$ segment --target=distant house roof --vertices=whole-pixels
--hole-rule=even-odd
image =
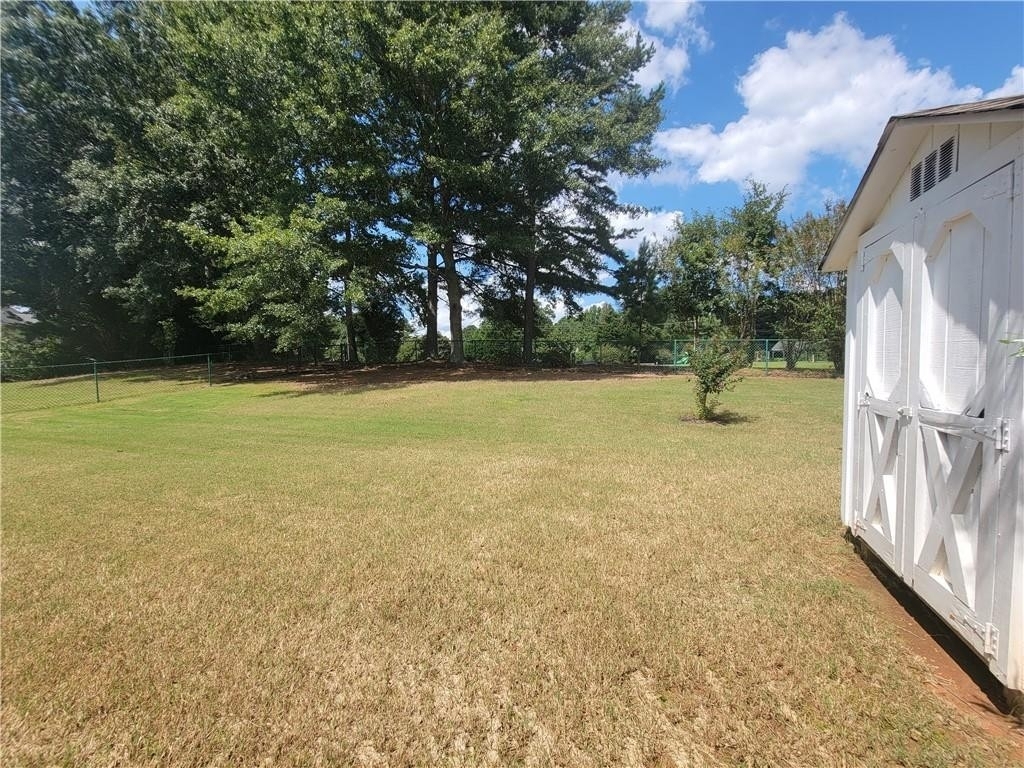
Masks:
[[[872,157],[842,221],[819,267],[824,272],[843,270],[856,252],[859,236],[871,227],[885,205],[888,196],[910,162],[928,127],[935,124],[1000,121],[1024,121],[1024,94],[963,104],[952,105],[892,116],[887,123]]]
[[[29,325],[39,322],[32,311],[22,307],[5,306],[0,309],[0,325]]]

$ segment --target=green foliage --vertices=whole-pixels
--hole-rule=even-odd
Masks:
[[[394,296],[383,290],[373,289],[364,295],[358,306],[356,318],[357,329],[356,333],[360,348],[360,356],[363,361],[371,364],[393,362],[399,359],[399,354],[408,329],[408,325]]]
[[[435,333],[438,284],[448,293],[452,337],[462,340],[461,299],[473,294],[486,321],[507,325],[505,336],[521,339],[519,357],[547,364],[578,355],[561,343],[571,334],[587,341],[583,356],[606,354],[601,342],[612,339],[636,348],[626,359],[638,359],[652,341],[725,329],[734,336],[765,334],[770,292],[794,296],[794,304],[775,308],[805,334],[835,337],[836,321],[794,281],[825,226],[812,219],[782,248],[784,229],[778,218],[785,196],[751,180],[742,207],[681,221],[669,243],[644,245],[629,261],[618,247],[613,219],[641,209],[619,202],[610,176],[642,177],[661,166],[653,148],[664,89],[645,92],[635,79],[654,51],[625,30],[627,3],[103,3],[85,6],[27,2],[4,8],[2,31],[2,248],[5,303],[27,304],[69,351],[105,357],[201,350],[226,340],[289,352],[344,337],[361,355],[384,361],[400,354],[403,316],[416,315]],[[622,315],[578,314],[581,295],[614,291],[622,303]],[[543,306],[553,301],[578,315],[553,328]],[[615,289],[600,283],[606,269],[618,269]],[[436,264],[425,282],[423,252]],[[465,345],[453,343],[447,350],[457,360]]]
[[[667,275],[666,300],[678,318],[688,323],[693,335],[698,336],[709,326],[725,326],[731,335],[741,338],[752,338],[762,332],[766,301],[782,268],[778,244],[786,228],[779,217],[788,195],[786,190],[771,192],[760,182],[748,180],[743,205],[731,208],[725,216],[712,213],[699,214],[677,221],[676,230],[661,250],[662,268]]]
[[[656,327],[662,325],[667,317],[667,307],[666,296],[661,290],[662,276],[659,267],[660,256],[652,243],[646,239],[641,242],[635,258],[626,260],[616,272],[616,295],[621,303],[625,326],[638,345],[644,342],[646,325],[646,339],[656,336]]]
[[[696,414],[697,418],[703,420],[713,420],[721,393],[732,390],[741,380],[735,373],[748,364],[747,345],[731,346],[718,339],[712,339],[696,346],[689,355],[690,366],[695,376]]]
[[[397,363],[409,363],[422,361],[430,358],[427,351],[425,335],[412,333],[407,329],[401,341],[395,357]],[[450,354],[450,339],[441,335],[438,339],[438,356],[443,359],[447,359]]]
[[[721,238],[729,287],[727,295],[735,333],[738,338],[752,338],[759,334],[759,311],[767,292],[771,290],[782,266],[778,245],[785,228],[779,216],[788,196],[786,189],[770,192],[765,185],[754,180],[748,180],[743,205],[731,208],[722,226]]]
[[[1010,354],[1014,357],[1024,357],[1024,338],[1009,338],[1007,339],[999,339],[1000,343],[1012,345],[1016,347]]]
[[[546,338],[556,341],[563,340],[593,342],[620,340],[624,334],[624,319],[621,313],[608,303],[603,302],[591,306],[578,313],[564,317],[555,324]]]
[[[665,300],[674,316],[684,323],[691,336],[700,336],[711,326],[721,325],[727,288],[724,261],[722,255],[721,240],[724,224],[714,213],[677,219],[674,233],[660,249],[661,267],[667,276],[667,282],[664,290]]]
[[[781,321],[777,326],[778,335],[788,338],[806,338],[822,341],[837,376],[843,373],[845,345],[845,276],[841,273],[821,273],[818,268],[846,212],[846,204],[840,201],[827,201],[821,214],[807,213],[789,226],[779,245],[780,256],[783,269],[778,280],[783,292]]]
[[[523,361],[523,341],[521,329],[510,323],[485,319],[480,325],[467,327],[464,334],[465,354],[468,359],[502,365],[520,365]]]
[[[288,223],[278,216],[249,217],[245,225],[233,224],[228,236],[209,235],[194,227],[187,231],[193,241],[216,254],[216,262],[224,274],[215,287],[181,289],[184,296],[196,300],[201,318],[224,328],[230,340],[258,345],[269,344],[275,352],[297,351],[304,348],[321,349],[337,334],[336,324],[329,315],[330,303],[329,279],[339,266],[320,242],[321,223],[295,214]]]
[[[5,329],[0,336],[0,361],[6,381],[13,377],[31,378],[35,376],[39,368],[60,363],[63,346],[60,339],[50,336],[28,338],[19,331]]]

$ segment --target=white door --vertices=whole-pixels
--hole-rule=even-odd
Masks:
[[[1010,286],[1013,164],[1001,169],[932,208],[917,220],[917,239],[924,248],[919,307],[920,346],[916,375],[919,401],[912,424],[915,481],[906,498],[914,507],[908,533],[913,539],[904,565],[911,566],[913,588],[983,656],[994,657],[998,641],[992,622],[1000,477],[1007,445],[1004,387],[1009,349],[998,341],[1004,333]]]
[[[907,383],[908,377],[907,358],[908,318],[905,310],[909,280],[907,255],[911,250],[911,229],[907,226],[898,229],[862,247],[859,257],[863,283],[858,310],[861,355],[857,363],[859,388],[856,445],[853,530],[884,561],[899,574],[903,534],[903,489],[905,429],[908,423]]]

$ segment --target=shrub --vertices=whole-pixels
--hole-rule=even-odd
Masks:
[[[696,417],[702,420],[710,420],[718,403],[718,396],[723,392],[732,389],[741,379],[735,373],[747,364],[748,345],[730,346],[721,340],[713,339],[695,347],[689,358],[689,364],[695,375]]]
[[[2,369],[4,380],[29,379],[46,375],[46,367],[56,363],[60,356],[62,347],[60,339],[47,336],[27,340],[17,331],[5,330],[0,338],[0,369]]]
[[[565,344],[542,342],[535,351],[534,357],[536,364],[542,367],[558,368],[571,366],[572,362],[572,351],[570,347]]]

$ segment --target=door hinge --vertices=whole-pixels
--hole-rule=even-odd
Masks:
[[[977,636],[982,642],[982,652],[986,658],[993,659],[997,657],[998,653],[999,630],[993,624],[978,622],[965,615],[959,614],[954,611],[949,614],[949,618],[954,622]]]
[[[986,438],[993,440],[995,449],[1000,452],[1008,452],[1010,448],[1010,439],[1009,420],[1002,418],[998,418],[993,424],[986,426],[973,427],[971,431]]]

